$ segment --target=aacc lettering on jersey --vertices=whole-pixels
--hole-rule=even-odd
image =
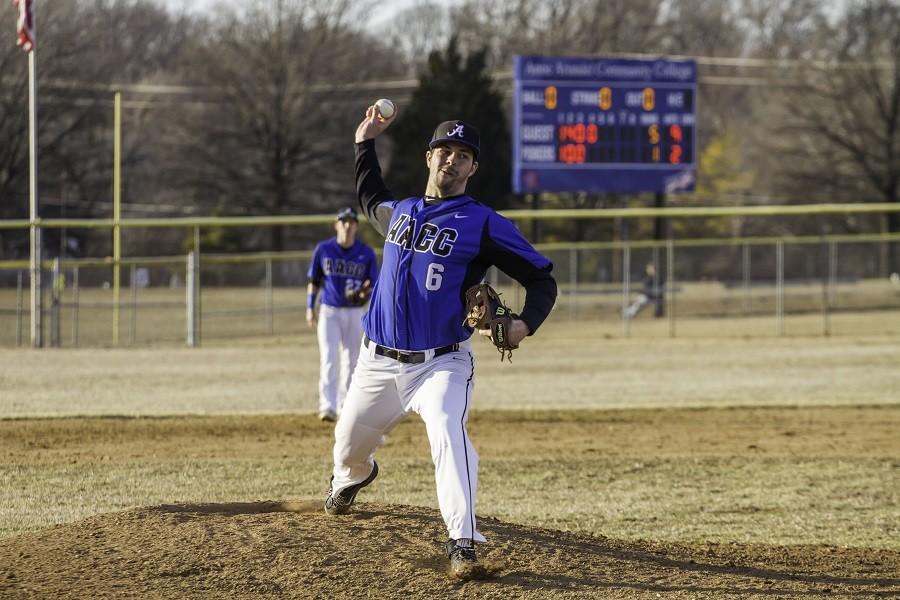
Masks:
[[[322,269],[325,275],[339,275],[357,278],[363,278],[366,273],[366,266],[365,264],[339,258],[324,257],[322,261]]]
[[[458,230],[448,227],[442,228],[430,223],[424,223],[413,240],[414,232],[416,228],[416,220],[407,215],[403,214],[393,223],[386,237],[387,242],[397,245],[406,250],[413,249],[418,252],[429,253],[439,256],[445,257],[449,255],[458,236]]]

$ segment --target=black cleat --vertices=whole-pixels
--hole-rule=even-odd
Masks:
[[[464,538],[454,540],[452,539],[446,542],[445,546],[450,562],[450,574],[457,578],[465,580],[474,578],[482,574],[483,570],[477,559],[474,543],[472,539]]]
[[[354,501],[356,496],[361,489],[369,485],[377,477],[379,469],[376,461],[371,474],[363,481],[347,488],[335,495],[330,487],[324,504],[325,512],[330,515],[339,515],[348,513],[351,505]],[[333,483],[333,475],[331,480]]]

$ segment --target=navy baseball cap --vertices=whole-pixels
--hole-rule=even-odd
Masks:
[[[440,123],[435,130],[428,148],[432,149],[436,146],[442,143],[455,142],[463,144],[469,147],[473,150],[476,160],[480,150],[480,135],[478,129],[460,120],[452,120]]]
[[[345,207],[338,211],[335,220],[347,220],[351,219],[358,222],[358,216],[356,211],[351,207]]]

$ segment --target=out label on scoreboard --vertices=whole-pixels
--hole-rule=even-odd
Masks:
[[[518,193],[549,191],[631,192],[676,192],[693,191],[696,178],[696,128],[697,74],[696,63],[691,60],[640,60],[531,56],[515,56],[514,62],[513,189]]]

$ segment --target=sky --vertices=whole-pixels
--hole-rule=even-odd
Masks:
[[[428,0],[380,0],[378,8],[368,26],[369,31],[376,31],[394,15],[408,8],[427,1]],[[174,12],[185,10],[190,13],[198,13],[212,11],[219,6],[235,5],[240,4],[242,0],[161,0],[165,6]],[[822,4],[828,8],[832,18],[834,18],[845,9],[851,0],[821,0]],[[444,0],[439,3],[445,6],[456,4],[459,0]]]
[[[205,12],[213,10],[218,6],[239,4],[239,0],[163,0],[164,5],[174,12],[178,12],[184,10],[190,13],[201,12]],[[371,26],[375,28],[393,15],[422,1],[423,0],[380,0],[379,4],[378,13],[373,19]]]

